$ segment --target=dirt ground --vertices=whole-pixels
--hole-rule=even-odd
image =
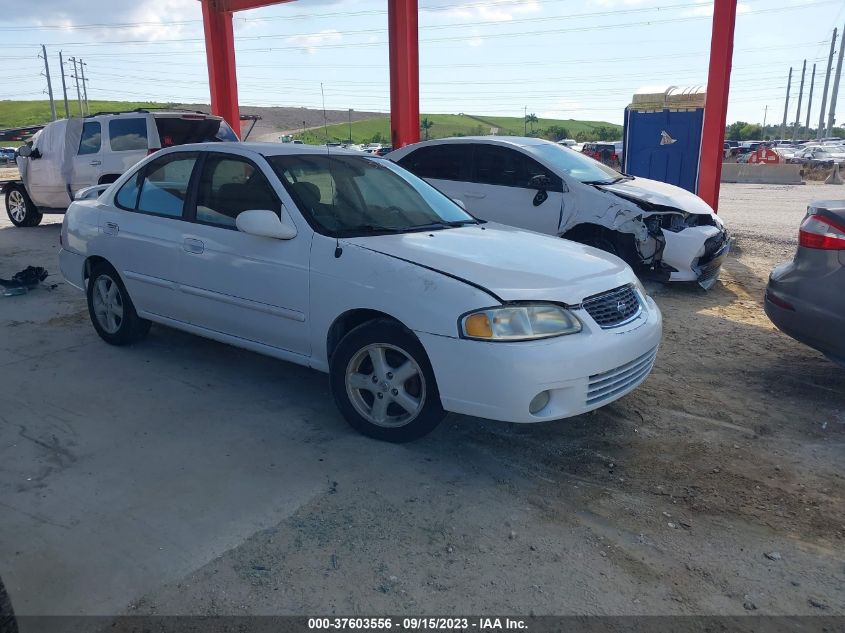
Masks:
[[[128,349],[110,348],[98,340],[87,320],[83,298],[55,276],[59,216],[47,216],[44,227],[16,230],[0,218],[0,276],[30,264],[50,267],[49,286],[17,298],[0,299],[0,572],[19,613],[292,614],[430,614],[467,613],[557,614],[845,614],[845,371],[775,330],[762,312],[761,297],[770,268],[794,253],[798,225],[809,200],[845,196],[845,189],[811,184],[804,186],[723,185],[720,213],[738,239],[717,286],[708,293],[693,287],[648,285],[666,319],[664,339],[655,369],[642,388],[595,413],[553,423],[519,426],[452,415],[430,436],[407,446],[390,446],[362,438],[346,427],[330,401],[324,375],[156,326],[146,342]]]

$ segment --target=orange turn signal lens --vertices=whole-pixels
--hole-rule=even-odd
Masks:
[[[492,338],[493,333],[490,321],[487,315],[482,313],[476,313],[467,317],[464,322],[464,329],[467,336],[479,338]]]

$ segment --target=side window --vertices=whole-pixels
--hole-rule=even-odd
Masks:
[[[179,153],[163,156],[147,164],[141,171],[140,176],[127,181],[119,191],[115,199],[118,205],[127,209],[166,217],[181,218],[192,172],[197,159],[197,153]]]
[[[88,121],[84,123],[78,151],[79,155],[99,153],[101,146],[101,124],[96,121]]]
[[[521,188],[532,188],[530,181],[532,177],[539,175],[546,175],[553,184],[550,190],[560,191],[562,187],[560,178],[555,176],[547,169],[529,157],[515,150],[490,144],[480,144],[476,146],[475,161],[475,174],[474,181],[478,183]]]
[[[441,144],[423,147],[411,153],[399,161],[400,166],[423,178],[458,181],[469,180],[471,172],[472,145],[468,143],[456,143],[452,144]]]
[[[148,150],[147,131],[147,122],[145,118],[117,118],[109,121],[109,140],[111,151]]]
[[[271,210],[280,216],[281,204],[267,179],[260,169],[248,161],[231,156],[210,155],[206,160],[200,180],[196,211],[196,220],[200,222],[234,229],[236,216],[247,210]]]

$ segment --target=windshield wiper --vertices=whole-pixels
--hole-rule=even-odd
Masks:
[[[388,233],[392,234],[404,232],[404,229],[393,227],[388,227],[370,224],[364,224],[362,225],[342,228],[337,230],[336,233],[340,234],[355,233]]]
[[[461,220],[449,221],[443,220],[426,224],[407,227],[407,230],[419,231],[433,229],[442,229],[460,227],[472,224],[473,225],[480,224],[480,222],[474,219],[469,219],[465,220]]]

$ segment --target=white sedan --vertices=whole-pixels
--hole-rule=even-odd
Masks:
[[[730,247],[729,235],[722,222],[702,199],[679,187],[653,180],[625,175],[583,154],[549,141],[533,138],[487,136],[432,140],[407,146],[388,154],[389,158],[429,182],[449,196],[461,200],[469,211],[478,217],[588,244],[619,256],[640,272],[663,281],[696,282],[706,290],[714,285]]]
[[[448,411],[511,422],[533,422],[567,417],[595,409],[630,392],[646,378],[654,363],[662,327],[660,312],[626,263],[597,249],[517,229],[479,222],[434,188],[388,160],[356,153],[281,144],[194,144],[160,151],[138,164],[96,198],[75,200],[64,218],[59,265],[67,282],[86,292],[91,321],[102,340],[119,346],[143,339],[152,321],[327,372],[337,405],[351,425],[367,435],[390,441],[408,441],[431,431]]]

